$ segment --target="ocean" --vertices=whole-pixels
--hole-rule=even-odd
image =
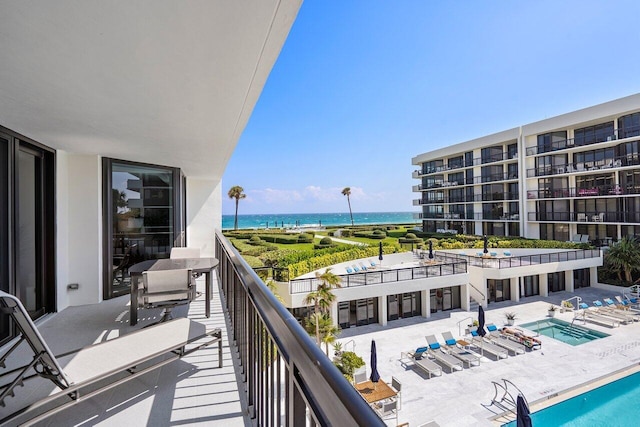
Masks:
[[[238,215],[238,229],[277,228],[308,227],[351,225],[351,219],[349,213],[325,213],[303,214],[268,214]],[[370,212],[366,213],[358,212],[354,212],[353,217],[354,225],[385,224],[420,224],[419,220],[413,218],[413,212]],[[222,230],[234,229],[234,215],[222,215]]]

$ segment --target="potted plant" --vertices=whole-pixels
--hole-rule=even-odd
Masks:
[[[506,320],[506,324],[509,326],[513,326],[516,318],[516,314],[513,312],[506,312],[505,315]]]
[[[555,317],[555,313],[557,309],[557,307],[552,304],[551,304],[548,309],[548,313],[549,317]]]

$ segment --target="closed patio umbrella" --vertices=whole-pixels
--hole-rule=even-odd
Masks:
[[[477,333],[482,337],[486,336],[486,332],[484,328],[485,324],[485,315],[483,307],[479,304],[478,315],[478,326]]]
[[[483,239],[483,253],[486,254],[488,253],[488,240],[486,234]]]
[[[430,239],[429,241],[429,251],[428,258],[432,260],[434,258],[433,249],[433,243]]]
[[[374,388],[377,383],[380,379],[380,376],[377,370],[377,354],[375,340],[372,340],[371,345],[371,356],[370,360],[371,370],[370,380],[374,383]]]
[[[379,261],[381,261],[382,263],[383,257],[383,246],[382,242],[379,242]]]
[[[530,412],[527,404],[523,396],[520,393],[517,398],[517,415],[516,422],[517,427],[532,427],[532,421],[530,416]]]

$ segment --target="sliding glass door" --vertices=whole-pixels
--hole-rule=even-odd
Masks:
[[[37,318],[48,312],[55,312],[55,242],[54,238],[55,220],[55,156],[54,151],[4,128],[0,128],[0,289],[18,297],[24,305],[32,318]],[[0,315],[0,344],[15,334],[6,315]]]
[[[105,250],[108,254],[105,258],[105,299],[128,293],[130,286],[129,267],[139,262],[150,259],[169,258],[171,247],[184,245],[183,220],[183,180],[179,169],[109,159],[105,159],[104,164],[105,199],[104,204],[105,230]]]

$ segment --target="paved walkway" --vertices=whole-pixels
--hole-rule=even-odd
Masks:
[[[611,336],[574,347],[551,338],[542,337],[542,349],[496,361],[483,357],[479,366],[429,379],[427,375],[400,361],[400,353],[426,345],[425,335],[435,334],[439,341],[443,343],[442,332],[449,331],[457,338],[461,338],[470,319],[477,319],[477,313],[459,311],[438,313],[430,319],[418,317],[389,322],[388,326],[372,325],[351,328],[342,331],[339,341],[343,343],[345,350],[353,350],[365,360],[369,374],[370,347],[372,338],[376,341],[379,373],[384,381],[390,382],[393,375],[402,383],[402,402],[398,423],[409,422],[411,427],[435,420],[440,426],[491,426],[496,424],[490,419],[496,414],[482,405],[490,403],[494,392],[492,381],[510,380],[522,390],[532,406],[532,410],[555,394],[638,363],[640,359],[640,322],[613,328],[587,323],[586,327],[607,333]],[[596,288],[582,288],[573,293],[559,292],[548,298],[538,297],[525,298],[520,304],[506,302],[491,304],[486,311],[486,320],[502,327],[506,311],[517,313],[516,326],[537,320],[546,319],[549,303],[559,305],[561,300],[579,295],[587,302],[613,296],[612,292]],[[574,314],[558,312],[556,318],[571,322]],[[395,418],[388,418],[388,425],[395,425]]]

